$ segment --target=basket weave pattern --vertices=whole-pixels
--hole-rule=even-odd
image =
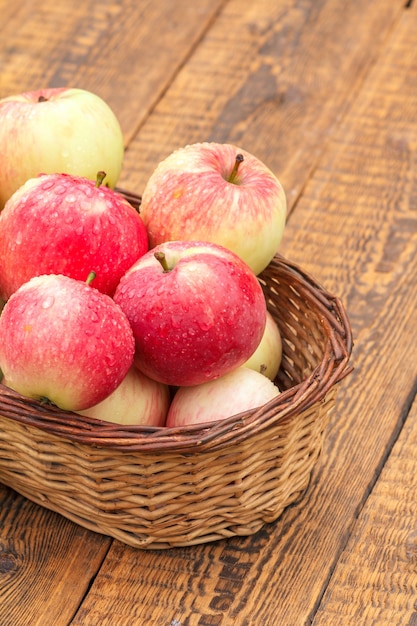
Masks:
[[[0,481],[33,501],[59,513],[88,529],[108,535],[136,548],[165,548],[202,543],[236,535],[250,535],[267,523],[275,521],[286,507],[300,498],[307,487],[315,464],[321,452],[324,434],[334,403],[338,382],[348,374],[352,340],[348,318],[339,300],[331,296],[299,268],[277,255],[260,277],[269,308],[279,326],[283,342],[283,361],[276,381],[283,393],[263,407],[208,425],[174,428],[133,427],[101,422],[29,400],[0,385]]]

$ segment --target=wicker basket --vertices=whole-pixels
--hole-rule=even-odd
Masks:
[[[76,415],[26,399],[0,385],[0,481],[31,500],[68,518],[88,529],[108,535],[136,548],[165,548],[203,543],[236,535],[249,535],[277,519],[286,507],[300,498],[308,486],[312,470],[321,451],[324,433],[334,401],[338,382],[350,371],[348,363],[352,346],[351,331],[347,317],[339,300],[329,295],[309,275],[277,255],[260,277],[270,310],[279,325],[283,341],[283,360],[276,382],[283,391],[277,398],[255,411],[250,411],[210,425],[171,429],[121,426]]]

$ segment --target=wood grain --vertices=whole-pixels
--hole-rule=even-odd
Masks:
[[[350,623],[373,624],[380,626],[411,626],[417,623],[416,593],[417,589],[417,531],[416,527],[417,511],[417,475],[415,471],[415,451],[417,447],[417,403],[415,400],[404,426],[385,466],[364,508],[341,556],[313,623],[316,626],[337,626]]]
[[[111,106],[119,120],[127,143],[169,85],[173,78],[189,56],[215,17],[224,0],[205,0],[195,3],[184,0],[151,2],[151,0],[111,2],[100,3],[89,1],[79,4],[68,1],[37,0],[36,5],[26,2],[10,3],[6,0],[0,0],[0,13],[8,19],[2,21],[2,40],[8,42],[6,46],[0,45],[0,98],[17,93],[42,87],[74,86],[90,90],[98,94]]]
[[[110,540],[85,530],[15,494],[12,490],[0,485],[0,587],[1,591],[0,614],[0,625],[5,626],[43,626],[47,623],[59,626],[69,623],[98,568],[103,560],[110,544]]]
[[[207,546],[165,553],[137,554],[114,543],[90,592],[73,622],[76,626],[95,624],[99,616],[110,615],[108,624],[123,624],[129,607],[134,607],[133,623],[197,625],[220,624],[279,624],[291,626],[310,622],[338,558],[354,528],[358,516],[406,418],[417,376],[415,354],[409,347],[416,344],[415,310],[417,301],[416,266],[417,250],[415,204],[417,190],[415,152],[417,133],[415,115],[415,15],[410,13],[394,29],[383,54],[331,139],[314,174],[290,218],[283,251],[313,272],[348,303],[355,335],[354,372],[347,386],[341,386],[336,413],[328,433],[325,453],[304,501],[285,512],[281,519],[252,538],[235,539]],[[412,585],[402,592],[412,602]],[[118,591],[123,587],[123,601]]]
[[[389,32],[402,10],[402,1],[382,0],[363,3],[328,0],[309,2],[262,0],[230,0],[217,19],[128,148],[121,180],[123,186],[141,193],[150,174],[159,161],[175,149],[188,143],[209,140],[236,143],[261,158],[279,177],[285,188],[290,209],[299,196],[332,132],[355,97],[365,75],[374,62]]]

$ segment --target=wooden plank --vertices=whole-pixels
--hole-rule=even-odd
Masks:
[[[46,86],[73,86],[88,89],[98,94],[111,106],[119,120],[127,143],[169,84],[215,17],[224,0],[202,0],[196,3],[185,0],[161,0],[156,3],[149,0],[98,3],[91,0],[79,4],[68,1],[38,0],[35,7],[32,3],[21,3],[15,13],[10,14],[10,8],[15,6],[7,0],[0,0],[0,13],[9,17],[3,22],[2,41],[7,41],[6,47],[0,42],[0,98],[24,91]]]
[[[415,78],[416,18],[406,13],[387,43],[386,50],[333,135],[315,173],[290,218],[282,251],[318,276],[325,286],[342,297],[351,315],[356,343],[353,360],[356,370],[340,389],[336,411],[328,432],[323,458],[315,473],[310,489],[301,503],[287,510],[279,520],[253,537],[161,553],[153,552],[138,553],[115,542],[72,626],[86,626],[100,622],[114,626],[128,622],[174,625],[277,624],[299,625],[309,623],[361,509],[400,430],[417,378],[415,354],[409,348],[416,340],[415,312],[417,304],[416,262],[417,252],[415,200],[417,196],[416,161],[417,132]]]
[[[2,18],[0,22],[0,32],[3,32],[10,22],[12,20],[17,20],[20,13],[25,4],[25,0],[17,0],[13,3],[7,2],[0,0],[0,6],[1,14]],[[1,75],[0,78],[1,81]]]
[[[374,413],[371,422],[373,438],[368,434],[362,454],[362,467],[357,463],[358,471],[366,471],[366,462],[372,448],[382,450],[386,415],[398,418],[398,429],[404,419],[404,426],[353,530],[348,543],[341,556],[313,623],[318,626],[352,623],[405,626],[417,625],[416,596],[417,583],[416,564],[416,422],[417,410],[416,395],[417,368],[415,360],[417,340],[415,324],[415,287],[417,228],[416,206],[417,192],[417,120],[415,114],[417,103],[417,58],[415,34],[417,30],[417,7],[414,2],[404,14],[388,54],[388,61],[373,77],[369,83],[356,126],[356,135],[346,135],[346,142],[354,140],[356,150],[346,151],[336,169],[336,177],[345,179],[345,188],[353,191],[352,182],[358,183],[353,198],[360,204],[365,222],[362,252],[363,260],[359,261],[358,253],[348,241],[343,241],[337,257],[337,266],[346,265],[346,256],[351,254],[363,268],[358,281],[351,275],[346,296],[350,300],[351,317],[355,319],[359,344],[361,335],[366,334],[372,342],[381,345],[380,354],[374,348],[370,353],[387,358],[391,345],[395,345],[395,352],[383,368],[369,358],[361,376],[366,376],[366,368],[377,367],[378,371],[369,382],[369,390],[376,402],[368,402],[368,411]],[[329,173],[322,173],[320,194],[332,203]],[[362,176],[350,181],[345,168],[348,160],[356,159],[356,169],[362,170]],[[404,309],[403,318],[388,331],[389,320],[392,316],[391,307]],[[363,193],[365,181],[372,179],[375,187],[373,204],[366,202],[369,193]],[[371,330],[367,325],[372,317],[382,320],[379,309],[385,298],[384,313],[387,319]],[[389,203],[394,219],[386,220],[377,200],[382,197],[384,204]],[[354,223],[347,215],[347,203],[340,205],[338,232],[342,227],[340,221]],[[378,236],[365,242],[366,232],[378,231]],[[372,107],[373,125],[366,114],[367,106]],[[356,439],[366,434],[359,427]],[[403,268],[407,268],[405,280],[400,275]],[[397,354],[397,344],[402,344],[402,350]],[[397,282],[405,285],[397,291]],[[379,89],[378,99],[372,95]]]
[[[411,626],[417,623],[416,593],[417,589],[417,534],[416,530],[417,508],[417,477],[415,460],[417,445],[417,401],[413,405],[397,442],[360,516],[348,543],[340,558],[332,579],[313,622],[314,626],[337,626],[350,623],[373,624],[380,626]]]
[[[118,115],[127,141],[169,83],[217,12],[221,1],[205,0],[196,4],[183,0],[173,3],[166,1],[155,3],[143,0],[135,3],[119,2],[100,4],[90,1],[79,4],[68,1],[39,0],[34,7],[32,3],[0,1],[1,22],[0,57],[0,97],[43,86],[75,85],[94,91],[106,99]],[[54,624],[67,624],[82,598],[109,546],[109,539],[84,530],[58,516],[42,509],[0,486],[0,501],[4,506],[0,527],[0,565],[2,594],[0,606],[0,621],[1,625]],[[18,536],[24,537],[21,542],[15,541]]]
[[[111,540],[83,529],[56,514],[35,505],[0,484],[0,578],[1,584],[0,625],[5,626],[43,626],[47,623],[56,626],[65,625],[69,623],[96,572],[105,556]]]
[[[264,160],[280,179],[286,191],[290,209],[299,196],[332,132],[355,97],[364,77],[378,56],[389,32],[402,10],[403,0],[373,0],[365,3],[322,0],[307,2],[264,0],[230,0],[214,24],[179,74],[138,135],[129,145],[121,180],[123,186],[140,193],[157,163],[175,149],[186,144],[204,140],[227,141],[240,145]]]

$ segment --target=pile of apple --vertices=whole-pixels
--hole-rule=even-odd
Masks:
[[[278,327],[269,313],[257,275],[270,263],[281,241],[286,219],[286,197],[276,176],[256,157],[233,145],[204,142],[179,148],[158,165],[144,188],[139,212],[115,188],[122,168],[123,138],[118,120],[107,104],[96,95],[82,89],[45,89],[0,100],[0,297],[4,304],[0,319],[0,367],[5,385],[27,397],[99,419],[121,423],[157,426],[175,426],[221,419],[263,405],[280,393],[274,382],[281,360],[281,339]]]

